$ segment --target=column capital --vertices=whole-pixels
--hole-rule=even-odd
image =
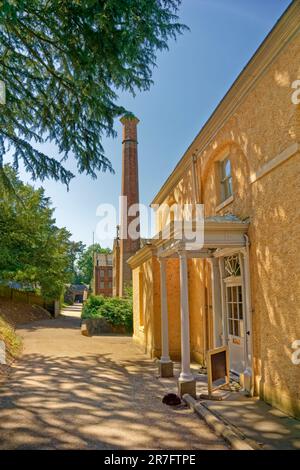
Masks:
[[[178,256],[181,258],[186,259],[187,257],[187,250],[185,248],[181,247],[177,249]]]

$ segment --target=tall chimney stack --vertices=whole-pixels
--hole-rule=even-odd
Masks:
[[[133,114],[127,114],[120,119],[123,126],[122,153],[122,181],[121,196],[127,198],[127,205],[122,204],[121,211],[120,244],[120,262],[119,285],[119,296],[123,296],[125,287],[131,283],[132,277],[132,273],[127,261],[140,247],[140,235],[139,218],[137,222],[136,218],[139,214],[128,217],[128,211],[131,206],[139,203],[138,161],[137,140],[137,125],[139,121]],[[134,220],[136,221],[138,235],[137,239],[132,239],[128,232],[129,225]]]

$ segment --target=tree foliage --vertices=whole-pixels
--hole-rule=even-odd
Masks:
[[[0,0],[0,79],[6,83],[7,101],[0,114],[0,170],[7,145],[12,148],[14,169],[22,161],[27,171],[35,178],[43,179],[50,177],[68,184],[74,175],[63,166],[70,153],[74,154],[79,172],[85,172],[95,178],[97,170],[113,171],[111,163],[105,155],[101,142],[104,135],[114,135],[113,123],[115,118],[125,111],[118,103],[117,90],[127,91],[146,90],[150,88],[152,69],[155,64],[157,51],[166,49],[169,38],[175,38],[186,28],[178,22],[177,13],[181,0]],[[44,153],[35,145],[47,140],[56,144],[61,155],[60,161]]]
[[[0,183],[0,280],[14,280],[40,289],[43,296],[52,299],[56,299],[60,297],[66,283],[71,280],[73,261],[72,256],[73,244],[70,240],[70,233],[64,228],[58,228],[53,217],[53,212],[49,198],[45,197],[43,188],[35,190],[31,185],[21,183],[16,174],[9,166],[5,165],[3,171],[12,183],[14,188],[14,192],[8,190]]]

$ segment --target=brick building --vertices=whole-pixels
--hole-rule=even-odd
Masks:
[[[104,254],[94,253],[94,288],[93,290],[95,295],[112,296],[113,292],[113,254]]]

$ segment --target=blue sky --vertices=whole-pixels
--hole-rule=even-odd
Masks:
[[[159,54],[156,68],[153,74],[154,84],[150,91],[139,94],[134,98],[126,94],[120,94],[120,103],[139,117],[139,161],[140,203],[149,204],[182,155],[262,41],[289,4],[291,0],[183,0],[180,12],[180,20],[189,26],[191,30],[170,44],[170,51]],[[73,240],[81,240],[87,244],[92,244],[92,234],[99,219],[96,215],[96,208],[101,203],[112,203],[117,207],[121,181],[121,124],[117,121],[115,126],[119,136],[115,139],[103,139],[106,154],[112,161],[116,174],[100,174],[96,181],[85,175],[78,175],[71,183],[69,193],[62,184],[51,181],[34,184],[44,187],[54,206],[57,225],[66,227],[72,234]],[[43,150],[52,155],[56,152],[55,147],[45,146]],[[21,170],[20,175],[24,181],[30,181],[30,177]],[[72,157],[68,165],[73,169]]]

